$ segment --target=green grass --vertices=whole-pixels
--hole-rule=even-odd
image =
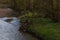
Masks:
[[[36,35],[40,36],[44,38],[44,40],[60,40],[60,23],[55,23],[49,19],[47,18],[34,18],[32,19],[31,19],[33,23],[34,24],[30,25],[30,28],[29,26],[28,30],[33,31],[37,34]]]
[[[27,14],[27,17],[20,19],[23,21],[27,20],[31,20],[32,22],[32,23],[28,28],[28,30],[34,32],[36,35],[41,37],[45,40],[60,40],[60,23],[54,23],[51,19],[45,18],[38,18],[37,16],[37,18],[33,18],[34,14],[33,16],[32,13],[28,13],[30,14]],[[35,16],[36,17],[37,13]]]

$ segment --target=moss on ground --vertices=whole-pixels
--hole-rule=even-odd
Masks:
[[[42,37],[44,40],[60,40],[60,23],[56,23],[51,20],[51,19],[48,18],[36,17],[36,16],[38,16],[38,15],[35,15],[33,16],[32,14],[27,14],[27,16],[23,18],[21,18],[22,22],[25,22],[26,20],[30,20],[32,22],[31,25],[29,25],[29,27],[27,27],[27,30],[34,32],[37,36]],[[35,17],[34,17],[35,16]]]
[[[33,23],[32,26],[31,24],[29,28],[28,26],[28,30],[33,31],[35,32],[33,33],[37,33],[35,34],[41,37],[43,37],[44,40],[60,40],[60,23],[55,23],[49,19],[47,18],[34,18],[32,19],[31,19]]]

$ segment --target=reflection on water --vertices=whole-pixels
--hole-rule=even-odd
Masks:
[[[27,33],[24,33],[20,32],[20,34],[22,38],[22,40],[39,40],[35,37],[34,37],[31,35]],[[20,40],[21,40],[21,39],[20,38]]]

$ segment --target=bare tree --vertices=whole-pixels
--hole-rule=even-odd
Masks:
[[[24,13],[26,13],[26,5],[27,7],[26,2],[27,0],[24,0]]]
[[[30,0],[30,9],[32,13],[33,11],[33,4],[34,0]]]
[[[16,0],[11,0],[11,4],[13,9],[16,9],[17,5],[17,4]]]

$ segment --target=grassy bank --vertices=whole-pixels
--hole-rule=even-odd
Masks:
[[[36,34],[38,36],[42,38],[44,39],[42,40],[60,40],[60,23],[53,22],[51,19],[47,18],[38,17],[37,15],[33,15],[30,13],[31,14],[27,14],[27,16],[23,18],[21,18],[22,22],[25,22],[21,25],[23,25],[22,28],[23,29],[25,29]],[[30,20],[28,22],[25,20]]]
[[[47,18],[35,18],[31,19],[32,21],[32,26],[31,24],[28,28],[28,30],[34,32],[37,36],[41,37],[45,40],[60,40],[60,23],[55,23],[49,19]]]

